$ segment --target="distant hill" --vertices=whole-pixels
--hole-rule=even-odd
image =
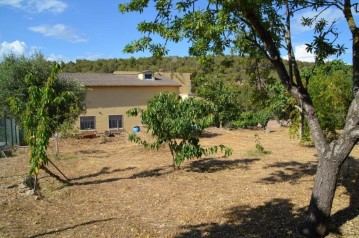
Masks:
[[[181,57],[173,56],[171,57],[166,57],[162,59],[156,59],[152,57],[143,58],[137,58],[132,57],[128,59],[99,59],[94,61],[83,59],[79,59],[74,62],[71,61],[64,64],[63,72],[79,72],[112,73],[115,71],[136,71],[151,70],[152,72],[156,72],[163,71],[161,72],[196,73],[211,71],[218,72],[226,75],[229,80],[238,81],[246,80],[248,77],[248,69],[259,67],[263,70],[270,71],[269,76],[278,77],[268,61],[262,61],[258,64],[249,63],[246,58],[239,56],[219,56],[214,59],[214,69],[209,69],[205,68],[198,63],[195,57]],[[299,68],[312,66],[311,63],[299,62]]]

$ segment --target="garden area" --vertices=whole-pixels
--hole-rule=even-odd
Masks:
[[[148,149],[129,141],[126,133],[112,137],[99,137],[92,139],[60,139],[60,158],[55,158],[55,142],[51,140],[48,150],[51,159],[70,181],[67,185],[60,182],[41,170],[39,174],[41,196],[32,194],[22,183],[29,170],[28,151],[15,151],[14,157],[0,158],[0,237],[252,237],[299,237],[296,228],[307,208],[312,190],[314,174],[317,166],[317,155],[314,147],[300,145],[296,139],[290,139],[288,128],[272,125],[268,134],[261,130],[233,130],[214,128],[207,128],[201,138],[201,145],[210,146],[222,143],[233,149],[233,155],[224,158],[221,153],[183,162],[179,170],[173,169],[170,151],[167,146],[160,147],[158,151]],[[359,148],[355,146],[349,158],[342,166],[332,210],[332,221],[329,237],[359,237],[358,167]],[[53,165],[48,164],[49,171],[63,178]],[[139,135],[145,138],[149,136],[142,130]],[[265,149],[260,152],[256,146],[258,143]]]

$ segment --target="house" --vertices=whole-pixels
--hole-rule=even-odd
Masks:
[[[114,72],[113,74],[103,73],[60,73],[59,78],[63,80],[76,80],[88,89],[86,100],[87,112],[79,117],[76,127],[82,132],[93,131],[100,133],[107,131],[115,132],[124,130],[129,132],[133,130],[133,127],[141,125],[141,119],[138,117],[126,117],[126,111],[134,107],[145,108],[148,100],[163,91],[174,92],[180,94],[181,83],[172,80],[159,74],[155,74],[149,71],[139,72]]]

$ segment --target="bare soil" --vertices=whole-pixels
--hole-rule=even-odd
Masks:
[[[300,146],[297,140],[290,139],[287,128],[277,127],[267,134],[263,131],[243,130],[230,130],[209,128],[200,143],[209,146],[222,143],[234,149],[233,156],[223,158],[221,154],[185,162],[179,170],[174,170],[171,165],[171,156],[167,146],[157,151],[148,150],[128,141],[126,133],[112,138],[76,139],[63,139],[60,143],[60,159],[54,159],[54,141],[50,144],[49,153],[52,160],[71,181],[71,184],[63,184],[41,170],[39,177],[42,196],[29,195],[29,191],[21,184],[28,171],[28,155],[26,151],[17,151],[14,157],[0,159],[0,237],[196,237],[300,237],[295,230],[308,205],[316,166],[316,153],[313,147]],[[328,237],[359,237],[359,225],[358,176],[359,148],[355,148],[348,163],[343,166],[332,210],[333,218],[332,232]],[[255,134],[259,135],[263,147],[269,154],[259,154],[255,152]],[[48,165],[49,170],[62,178],[52,165]],[[147,136],[144,132],[140,132],[140,136]]]

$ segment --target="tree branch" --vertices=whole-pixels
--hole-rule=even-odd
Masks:
[[[359,139],[359,126],[357,126],[353,128],[349,133],[349,135],[351,139]]]

